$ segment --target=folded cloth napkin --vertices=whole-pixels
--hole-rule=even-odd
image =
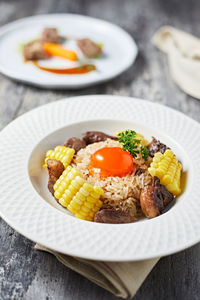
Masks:
[[[153,44],[159,48],[162,51],[168,54],[168,58],[170,71],[172,78],[181,89],[188,94],[200,100],[200,39],[195,37],[192,35],[182,31],[169,26],[165,26],[160,28],[155,34],[152,39]]]
[[[133,297],[145,279],[159,259],[159,258],[152,259],[143,261],[129,262],[108,262],[89,260],[62,254],[46,248],[40,245],[36,244],[35,248],[39,250],[43,250],[52,254],[62,263],[69,268],[75,271],[84,276],[96,284],[102,287],[117,296],[123,298],[129,298]]]

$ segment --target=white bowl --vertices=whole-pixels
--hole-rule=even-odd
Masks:
[[[199,182],[200,178],[198,149],[200,145],[199,132],[200,127],[198,123],[190,119],[184,115],[169,108],[142,100],[131,98],[106,95],[102,96],[84,96],[67,99],[43,106],[21,116],[5,128],[0,134],[0,163],[1,167],[0,186],[0,211],[3,218],[14,228],[30,239],[54,250],[71,255],[90,259],[114,261],[127,261],[144,259],[166,255],[179,251],[200,241],[200,201]],[[89,130],[100,130],[110,134],[126,128],[133,129],[145,135],[150,140],[152,135],[158,138],[173,150],[183,165],[185,185],[182,193],[176,200],[174,205],[164,214],[151,220],[143,219],[138,222],[127,224],[103,224],[90,222],[77,219],[60,206],[56,202],[47,189],[47,182],[48,178],[46,170],[42,169],[42,163],[46,150],[64,142],[70,136],[81,136],[82,132]]]

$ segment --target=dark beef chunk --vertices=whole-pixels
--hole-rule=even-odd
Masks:
[[[118,138],[117,137],[111,136],[99,131],[88,131],[83,134],[83,138],[81,138],[85,141],[86,145],[91,144],[97,142],[104,141],[109,138],[114,140],[118,140]]]
[[[156,177],[154,177],[153,180],[152,185],[149,185],[145,186],[141,192],[140,198],[140,202],[142,210],[144,214],[147,218],[153,218],[160,215],[163,211],[166,206],[174,199],[174,197],[166,188],[166,187],[161,184],[160,185],[160,180]]]
[[[32,60],[45,59],[49,57],[46,53],[43,48],[43,43],[40,41],[38,40],[34,40],[36,41],[29,42],[28,44],[24,45],[23,52],[24,58],[27,60]]]
[[[48,159],[47,162],[47,167],[49,174],[48,188],[49,190],[52,194],[54,197],[54,191],[53,187],[55,183],[61,175],[64,170],[65,169],[63,163],[59,161],[54,159]]]
[[[130,214],[119,209],[103,209],[95,213],[94,221],[96,222],[113,224],[130,223],[131,221],[131,216],[129,215]]]
[[[77,152],[81,149],[86,147],[86,144],[84,140],[74,137],[70,138],[64,143],[64,146],[69,147],[75,149],[75,152]]]
[[[117,140],[117,137],[111,136],[106,134],[102,132],[96,131],[89,131],[84,133],[82,139],[74,137],[68,139],[64,144],[64,146],[72,148],[77,152],[81,149],[87,147],[85,146],[96,142],[104,141],[108,138],[110,138],[116,140]]]
[[[60,41],[61,40],[59,34],[58,36],[58,32],[56,28],[45,28],[42,33],[41,36],[41,38],[42,42],[53,43],[59,43]]]
[[[162,209],[174,199],[174,196],[167,190],[165,186],[161,184],[159,178],[155,177],[154,176],[152,183],[153,188],[154,186],[154,197],[156,198],[157,202],[159,202],[163,203],[163,205]]]
[[[153,137],[152,136],[152,140],[151,142],[148,146],[149,154],[149,156],[153,157],[155,153],[160,152],[163,154],[168,148],[169,150],[169,147],[168,147],[164,144],[160,142],[160,141]]]
[[[86,57],[90,58],[95,57],[100,54],[102,50],[99,46],[89,39],[85,38],[86,39],[77,40],[77,44],[78,46]]]

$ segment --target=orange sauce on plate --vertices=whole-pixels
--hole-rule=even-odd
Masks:
[[[37,61],[33,61],[33,64],[38,68],[44,71],[45,71],[58,74],[66,74],[70,75],[77,74],[85,74],[96,70],[96,66],[91,64],[86,64],[78,67],[70,68],[61,69],[51,68],[44,67],[39,64],[38,63]]]

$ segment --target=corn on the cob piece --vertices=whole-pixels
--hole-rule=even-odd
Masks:
[[[58,160],[62,162],[65,168],[71,163],[71,161],[73,158],[75,151],[74,149],[63,146],[58,146],[53,150],[48,150],[46,153],[45,163],[44,163],[43,167],[46,168],[47,166],[47,160],[50,159],[54,159]]]
[[[71,212],[75,213],[75,217],[90,221],[92,221],[94,217],[95,212],[96,212],[100,209],[103,204],[99,199],[102,194],[103,194],[103,190],[99,187],[93,186],[85,182],[78,192],[73,198],[69,205],[67,207]]]
[[[94,217],[95,212],[99,210],[103,203],[99,199],[103,193],[102,189],[95,186],[89,184],[82,178],[82,174],[75,168],[68,166],[54,185],[54,191],[55,191],[54,195],[62,206],[67,207],[67,209],[75,214],[75,217],[83,219],[92,221]]]
[[[142,134],[138,133],[136,133],[135,139],[136,139],[140,140],[140,144],[146,146],[148,146],[150,142],[147,140],[145,138]],[[122,130],[124,131],[119,131],[115,133],[115,136],[118,136],[119,133],[124,132],[127,130]]]
[[[172,194],[177,195],[181,193],[180,182],[181,176],[182,166],[175,156],[172,151],[168,149],[169,150],[166,150],[164,154],[157,152],[154,156],[153,160],[149,168],[148,169],[149,173],[153,176],[157,176],[160,180],[161,184],[163,184]]]
[[[76,194],[84,183],[84,178],[83,180],[81,173],[75,168],[70,167],[69,165],[59,178],[54,185],[54,194],[55,198],[59,200],[59,203],[65,207],[67,207],[70,202],[75,194]]]
[[[146,146],[148,146],[150,142],[149,141],[145,139],[143,135],[139,133],[136,133],[136,139],[140,140],[140,144]]]

